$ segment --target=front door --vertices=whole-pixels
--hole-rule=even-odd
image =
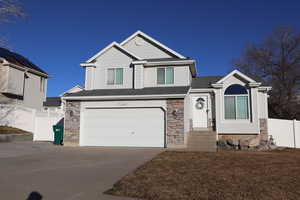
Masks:
[[[192,97],[192,102],[193,120],[193,128],[207,128],[208,126],[208,107],[207,103],[208,101],[208,97],[206,96],[196,96]]]

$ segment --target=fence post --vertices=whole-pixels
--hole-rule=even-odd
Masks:
[[[296,122],[297,122],[295,118],[293,121],[293,129],[294,143],[294,148],[297,148],[296,143]]]

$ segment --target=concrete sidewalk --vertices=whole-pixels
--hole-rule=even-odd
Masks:
[[[128,199],[123,197],[116,197],[107,195],[103,195],[103,192],[110,188],[118,180],[145,162],[149,160],[159,153],[164,149],[154,148],[126,148],[82,147],[68,147],[54,146],[49,143],[18,142],[20,143],[0,143],[0,169],[1,173],[0,178],[0,189],[1,199],[20,200],[26,199],[31,192],[35,191],[39,193],[43,196],[43,200],[49,199],[72,200],[84,199],[92,200],[96,199],[105,200],[121,199],[123,200]]]

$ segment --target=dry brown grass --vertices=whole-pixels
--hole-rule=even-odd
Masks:
[[[0,134],[20,134],[29,133],[25,131],[20,129],[6,126],[0,126]]]
[[[188,152],[164,152],[159,155],[119,181],[106,193],[115,195],[132,197],[140,199],[157,200],[199,200],[203,199],[220,200],[258,200],[289,199],[293,200],[300,199],[300,150],[287,149],[264,152],[236,151],[225,151],[214,153]]]

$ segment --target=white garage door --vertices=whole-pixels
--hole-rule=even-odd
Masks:
[[[106,109],[88,108],[82,113],[83,121],[80,137],[80,145],[85,146],[120,146],[143,147],[164,147],[164,112],[159,108],[118,108]]]

